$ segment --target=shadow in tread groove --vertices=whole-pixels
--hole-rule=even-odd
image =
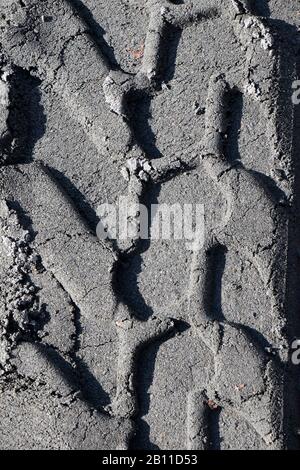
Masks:
[[[300,273],[300,260],[299,256],[300,238],[300,162],[299,158],[300,150],[300,107],[298,104],[294,109],[293,147],[294,175],[294,202],[289,225],[289,236],[287,290],[285,303],[287,314],[287,332],[290,346],[293,341],[300,338],[300,317],[299,313],[300,297],[299,283]],[[299,366],[292,364],[291,357],[285,371],[284,412],[284,428],[286,436],[286,444],[289,449],[299,449],[300,443],[298,432],[292,432],[299,429],[300,416],[299,397],[300,390],[299,381]],[[297,77],[300,77],[300,52],[298,49],[297,58]]]
[[[39,88],[40,84],[39,80],[31,76],[29,72],[19,67],[13,67],[13,72],[9,79],[9,114],[7,122],[8,130],[8,134],[5,138],[5,142],[0,142],[5,155],[7,155],[5,164],[19,164],[30,163],[33,158],[33,153],[35,145],[40,138],[44,135],[45,130],[46,118],[43,107],[41,103],[41,96]]]
[[[97,47],[99,53],[102,59],[104,59],[112,70],[116,70],[120,69],[119,65],[115,57],[113,50],[107,43],[104,38],[106,32],[94,18],[93,14],[85,4],[80,0],[65,0],[72,8],[76,14],[80,17],[83,22],[89,29],[90,35]]]
[[[270,14],[269,0],[253,0],[250,2],[251,8],[251,12],[256,15],[259,16],[269,17],[271,13]]]
[[[75,391],[77,390],[81,392],[81,399],[90,407],[98,410],[105,414],[101,408],[102,407],[108,405],[110,402],[109,396],[105,393],[101,386],[89,370],[85,363],[81,359],[76,359],[76,369],[74,369],[70,363],[65,360],[57,350],[50,346],[42,343],[34,342],[33,345],[54,367],[58,372],[66,381],[71,388]]]
[[[206,281],[206,286],[205,290],[206,294],[205,305],[206,303],[206,309],[209,314],[211,320],[215,320],[220,321],[224,320],[222,309],[222,279],[225,267],[227,250],[226,247],[220,246],[215,246],[209,251],[207,260],[208,266],[208,273],[212,273],[211,276],[207,276]]]
[[[99,218],[94,210],[85,197],[69,178],[64,174],[60,171],[54,168],[44,164],[46,168],[48,174],[58,187],[68,196],[71,201],[73,205],[81,216],[90,231],[91,230],[94,234],[96,231],[96,227],[99,222]]]
[[[225,156],[228,161],[233,161],[241,159],[239,148],[239,137],[241,126],[243,111],[243,94],[237,89],[233,89],[228,93],[229,105],[230,112],[228,116],[228,127],[226,141],[224,147]]]
[[[130,449],[139,450],[160,450],[158,446],[151,442],[150,435],[150,428],[147,422],[142,418],[149,412],[150,406],[150,396],[148,392],[153,382],[157,354],[161,345],[165,343],[176,335],[180,334],[189,329],[190,325],[181,321],[176,323],[176,329],[177,330],[160,341],[156,341],[144,349],[144,354],[142,355],[136,370],[136,379],[137,393],[139,404],[139,410],[138,415],[135,420],[136,428],[130,443]]]
[[[151,104],[153,97],[147,92],[133,92],[128,94],[127,99],[127,103],[129,111],[130,126],[134,137],[139,146],[149,158],[160,158],[162,155],[156,144],[156,136],[151,127],[151,121],[152,117],[151,108]]]
[[[176,66],[176,62],[177,54],[182,34],[182,29],[176,27],[169,24],[165,28],[165,34],[161,42],[159,54],[162,59],[160,69],[160,82],[169,83],[174,78]]]

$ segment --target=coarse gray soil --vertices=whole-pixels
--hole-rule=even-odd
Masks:
[[[299,447],[299,369],[290,360],[291,344],[300,334],[299,248],[300,244],[300,108],[292,100],[300,65],[300,0],[0,0],[0,449],[152,449],[172,450],[239,449],[294,449]],[[135,235],[125,240],[103,240],[97,234],[100,204],[117,204],[121,195],[138,204],[204,204],[205,240],[203,248],[192,250],[183,239],[141,239]]]

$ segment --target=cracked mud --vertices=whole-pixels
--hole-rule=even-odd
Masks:
[[[289,362],[290,343],[300,335],[299,307],[300,177],[299,155],[300,108],[292,103],[293,84],[299,75],[300,3],[280,0],[110,0],[0,0],[0,449],[149,449],[176,450],[235,449],[290,449],[299,448],[299,370]],[[134,234],[126,240],[101,240],[97,235],[100,204],[116,204],[121,195],[134,204],[203,204],[205,209],[205,242],[202,250],[188,250],[184,240],[143,240]],[[139,215],[137,211],[129,220],[136,229]]]

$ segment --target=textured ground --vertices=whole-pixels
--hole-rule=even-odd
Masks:
[[[300,2],[279,0],[234,1],[216,0],[173,1],[161,0],[0,0],[0,293],[0,449],[276,449],[297,447],[299,373],[289,364],[289,344],[300,333],[298,284],[299,198],[300,111],[292,103],[292,85],[298,74],[300,34]],[[119,244],[102,242],[96,237],[97,207],[102,203],[114,203],[126,193],[135,203],[204,204],[206,233],[204,249],[193,253],[182,240],[140,241],[134,238]]]

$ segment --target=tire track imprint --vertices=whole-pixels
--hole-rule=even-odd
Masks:
[[[51,195],[61,213],[52,212],[52,239],[47,228],[41,228],[37,242],[45,267],[50,270],[77,305],[88,337],[90,328],[115,328],[118,347],[116,395],[105,411],[120,421],[132,420],[133,428],[139,414],[136,388],[137,372],[141,351],[152,342],[164,341],[176,332],[178,321],[187,321],[215,357],[215,378],[202,390],[190,390],[187,403],[187,424],[186,445],[189,450],[211,448],[211,417],[215,409],[228,408],[247,422],[255,431],[268,448],[280,448],[284,447],[281,417],[278,412],[282,404],[280,377],[279,371],[286,358],[286,344],[282,345],[286,321],[284,307],[285,285],[285,253],[287,242],[288,209],[291,197],[290,182],[277,177],[279,168],[283,171],[289,168],[291,158],[286,152],[285,143],[278,138],[278,91],[273,78],[279,60],[276,42],[266,20],[254,15],[251,1],[227,1],[225,18],[232,23],[237,39],[245,52],[248,75],[245,79],[244,89],[234,88],[226,81],[226,74],[219,73],[211,78],[207,97],[205,135],[202,142],[187,150],[171,156],[163,156],[157,160],[150,159],[141,145],[130,115],[129,103],[133,96],[145,94],[151,97],[162,87],[161,64],[161,44],[169,26],[182,29],[202,21],[210,21],[223,15],[224,11],[215,8],[210,0],[205,9],[189,2],[182,4],[165,0],[148,0],[147,5],[149,12],[149,22],[141,68],[135,76],[121,70],[108,47],[103,41],[101,28],[81,1],[67,0],[88,27],[99,51],[104,98],[100,115],[85,100],[88,90],[82,90],[79,82],[74,99],[74,89],[68,85],[68,66],[66,61],[55,73],[54,92],[62,95],[71,112],[82,125],[87,135],[100,150],[104,140],[99,135],[99,124],[106,114],[115,116],[115,129],[119,126],[126,137],[123,149],[117,149],[118,159],[117,165],[128,183],[128,198],[133,203],[139,203],[147,192],[148,183],[159,185],[190,168],[196,171],[201,163],[211,180],[216,182],[226,200],[227,210],[220,227],[215,227],[208,235],[204,249],[194,251],[189,289],[170,318],[163,312],[155,312],[142,322],[140,313],[128,306],[115,284],[116,274],[124,261],[141,254],[138,212],[135,217],[136,234],[122,246],[107,247],[99,242],[84,220],[80,220],[74,201],[68,200],[59,180],[48,178],[43,164],[33,164],[30,171],[39,176],[40,186],[34,188],[40,210],[47,207],[47,201],[40,194],[44,190]],[[213,275],[208,259],[212,251],[220,249],[237,251],[244,260],[248,260],[258,272],[271,303],[274,335],[278,337],[278,356],[268,355],[263,346],[256,341],[251,331],[242,325],[230,323],[223,318],[212,319],[206,303],[208,281]],[[246,94],[259,103],[266,117],[272,155],[273,176],[258,174],[245,167],[233,147],[238,148],[238,133],[231,129],[229,119],[233,95]],[[69,221],[71,232],[84,233],[82,245],[86,245],[81,254],[68,233],[57,235],[56,230],[62,218]],[[128,448],[134,429],[127,429],[125,435],[120,436],[119,448]],[[95,287],[91,292],[84,289],[84,277],[88,272],[95,277]],[[81,35],[70,43],[70,47],[78,47],[83,54],[87,47]],[[102,282],[108,299],[107,306],[103,305],[99,286]],[[85,252],[90,248],[95,259],[85,259]],[[42,79],[51,81],[47,69]],[[49,243],[42,245],[43,237],[47,235]],[[62,255],[58,262],[53,254],[58,252]],[[95,375],[95,381],[101,382],[101,374]],[[257,214],[262,220],[261,225],[257,224]],[[4,110],[7,102],[4,90]],[[94,307],[101,304],[97,313]],[[255,227],[249,235],[248,228]]]

